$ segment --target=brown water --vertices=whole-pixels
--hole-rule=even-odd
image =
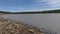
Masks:
[[[59,34],[60,34],[60,14],[7,14],[5,15],[1,15],[1,17],[2,17],[14,20],[18,21],[22,21],[24,23],[28,23],[37,27],[39,28],[43,27],[42,28],[50,29],[49,30],[57,32]]]

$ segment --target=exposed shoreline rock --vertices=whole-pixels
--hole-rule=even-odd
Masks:
[[[0,34],[43,34],[45,33],[41,31],[33,28],[32,26],[28,26],[24,24],[21,22],[19,22],[7,19],[1,18],[0,19]]]

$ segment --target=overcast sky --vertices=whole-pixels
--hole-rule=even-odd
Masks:
[[[59,9],[60,7],[60,0],[0,0],[0,10],[3,11],[8,11],[15,12],[19,11],[17,12],[26,11],[35,11],[44,10],[48,10]]]

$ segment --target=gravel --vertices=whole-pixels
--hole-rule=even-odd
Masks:
[[[44,32],[43,32],[38,29],[33,28],[32,26],[28,26],[24,24],[21,22],[19,22],[7,19],[0,18],[0,34],[44,34]]]

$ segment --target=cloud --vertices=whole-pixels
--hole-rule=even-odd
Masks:
[[[34,1],[38,3],[39,1],[40,3],[43,2],[44,2],[49,5],[52,6],[57,7],[55,6],[60,6],[60,0],[36,0]]]
[[[37,6],[38,4],[38,8],[41,10],[49,10],[60,9],[60,0],[32,0],[34,1]]]

